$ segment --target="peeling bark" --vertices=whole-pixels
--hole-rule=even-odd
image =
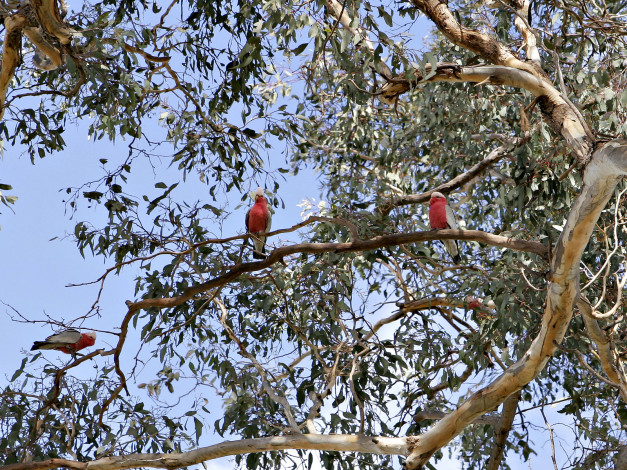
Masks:
[[[29,0],[36,14],[42,28],[49,34],[57,39],[61,45],[66,45],[70,43],[71,37],[71,31],[64,23],[60,16],[57,0]]]
[[[525,71],[540,78],[546,76],[544,72],[537,64],[520,60],[506,47],[489,35],[466,28],[459,23],[444,1],[437,0],[412,0],[413,4],[424,13],[451,42],[475,53],[491,63]]]
[[[9,85],[14,76],[16,70],[21,61],[22,28],[26,22],[26,18],[22,16],[17,15],[9,17],[4,20],[5,28],[4,48],[2,58],[2,67],[0,71],[0,121],[4,114],[7,93]]]
[[[64,62],[61,52],[47,41],[39,28],[27,27],[24,29],[24,33],[43,55],[49,58],[53,67],[45,68],[47,70],[57,68],[62,65]]]

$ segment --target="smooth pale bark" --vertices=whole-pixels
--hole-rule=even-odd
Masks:
[[[425,464],[435,452],[449,442],[477,417],[495,409],[512,394],[520,390],[538,375],[561,341],[572,317],[575,303],[579,295],[579,262],[600,214],[613,194],[615,187],[622,176],[627,175],[627,140],[617,140],[608,143],[594,153],[584,174],[584,185],[570,212],[567,222],[555,248],[545,310],[542,320],[540,331],[525,354],[492,383],[474,394],[454,411],[450,413],[420,437],[413,438],[410,444],[410,453],[405,464],[406,470],[418,469]]]
[[[203,462],[223,457],[258,452],[297,449],[328,451],[357,452],[378,454],[405,455],[407,451],[406,438],[374,437],[368,437],[361,435],[334,435],[303,434],[290,436],[282,436],[234,441],[230,441],[181,453],[164,453],[134,454],[119,456],[105,457],[84,463],[61,459],[53,459],[37,462],[30,462],[4,466],[2,470],[46,470],[59,467],[68,468],[74,470],[114,470],[143,467],[148,468],[160,468],[175,469],[199,464]]]
[[[176,469],[227,456],[256,452],[295,449],[354,452],[402,455],[407,451],[406,438],[370,437],[355,435],[331,435],[305,434],[299,435],[229,441],[219,444],[183,453],[157,454],[140,454],[124,456],[108,457],[89,462],[85,470],[114,470],[141,467]]]
[[[390,80],[380,89],[380,99],[387,103],[394,103],[400,94],[404,93],[421,83],[442,81],[453,82],[470,82],[493,85],[506,86],[527,90],[539,99],[539,106],[548,123],[555,132],[563,137],[576,154],[580,165],[585,165],[592,149],[592,142],[587,134],[586,129],[579,116],[548,79],[541,74],[533,73],[527,67],[520,69],[502,65],[462,66],[451,64],[441,63],[436,66],[436,74],[423,81],[422,74],[418,69],[413,71],[415,77],[411,82],[403,75]],[[430,73],[432,66],[426,65],[425,70]]]

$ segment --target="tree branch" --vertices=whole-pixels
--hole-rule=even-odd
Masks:
[[[156,453],[106,457],[84,463],[71,461],[63,459],[52,459],[44,461],[23,463],[4,466],[2,470],[45,470],[61,467],[78,470],[117,470],[141,467],[148,468],[165,468],[171,470],[198,464],[207,461],[227,456],[258,452],[297,449],[328,451],[372,453],[382,455],[405,455],[407,451],[407,438],[375,437],[369,437],[362,435],[337,435],[301,434],[290,436],[281,436],[230,441],[181,453]]]
[[[54,37],[63,45],[68,45],[70,42],[72,34],[70,30],[61,19],[57,4],[57,0],[30,0],[30,4],[31,4],[43,29],[49,34]]]
[[[451,42],[482,57],[491,63],[525,71],[536,76],[546,76],[541,68],[532,63],[523,61],[514,56],[509,49],[492,37],[486,34],[466,28],[459,23],[444,1],[436,0],[412,0],[413,4],[424,13]]]
[[[521,393],[519,390],[517,393],[511,395],[505,400],[501,417],[498,427],[495,427],[495,440],[491,455],[486,467],[486,470],[498,470],[499,467],[502,460],[508,435],[512,427]]]
[[[584,174],[584,185],[570,212],[567,222],[556,245],[552,262],[552,273],[547,291],[546,303],[540,331],[525,354],[492,383],[478,391],[421,436],[410,443],[410,454],[405,463],[405,470],[414,470],[425,464],[436,451],[445,445],[477,417],[496,408],[510,395],[519,391],[540,373],[562,339],[572,317],[574,305],[579,295],[579,265],[583,251],[587,245],[599,216],[611,197],[621,177],[627,175],[627,140],[620,139],[610,142],[595,152]]]
[[[9,85],[21,60],[21,51],[22,29],[26,22],[26,17],[17,15],[5,18],[4,22],[5,28],[4,48],[0,73],[0,120],[3,118],[5,109],[6,97]]]
[[[129,314],[141,309],[153,307],[166,308],[177,306],[198,294],[232,281],[243,274],[258,271],[267,268],[280,261],[287,256],[300,253],[318,254],[329,252],[339,253],[350,252],[360,252],[411,243],[439,240],[471,240],[480,242],[488,245],[533,253],[545,257],[549,249],[542,243],[531,241],[510,238],[477,230],[447,230],[413,232],[383,235],[368,239],[342,243],[304,243],[281,247],[273,250],[265,260],[237,264],[222,275],[186,289],[180,295],[167,298],[160,298],[146,299],[130,304]]]
[[[580,113],[575,112],[568,101],[563,98],[561,94],[546,77],[530,72],[526,69],[521,69],[500,65],[460,66],[456,64],[440,63],[436,65],[436,74],[425,80],[420,70],[413,70],[414,79],[410,80],[406,78],[404,74],[389,80],[381,89],[379,93],[381,100],[387,103],[394,103],[399,95],[406,92],[421,83],[445,81],[450,82],[475,82],[481,84],[504,85],[527,90],[537,97],[539,106],[549,125],[555,133],[563,137],[568,145],[577,155],[577,161],[580,166],[587,164],[594,142],[587,134],[585,124],[580,117]],[[426,73],[431,73],[431,65],[427,64],[425,68]]]
[[[509,146],[502,145],[490,152],[487,157],[480,162],[476,164],[464,173],[457,176],[451,180],[429,191],[419,194],[402,196],[393,198],[382,204],[379,210],[382,214],[387,215],[394,207],[404,205],[424,203],[428,201],[432,193],[437,191],[442,193],[447,194],[462,186],[479,174],[484,170],[504,157],[507,153],[511,151]]]

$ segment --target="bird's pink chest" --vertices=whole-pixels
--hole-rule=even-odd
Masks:
[[[95,344],[95,339],[87,335],[83,334],[83,335],[79,341],[73,344],[66,347],[60,348],[60,352],[61,351],[67,354],[71,354],[71,353],[93,345]]]
[[[264,232],[266,228],[267,214],[267,207],[261,202],[256,202],[250,210],[248,224],[250,233]]]
[[[448,225],[446,213],[446,201],[441,201],[435,200],[430,204],[429,217],[431,228],[436,229],[443,229],[448,228]]]

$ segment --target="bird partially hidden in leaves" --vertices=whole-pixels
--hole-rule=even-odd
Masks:
[[[267,237],[266,235],[270,230],[272,217],[268,207],[267,201],[264,195],[264,191],[260,186],[255,193],[255,204],[246,212],[245,223],[247,232],[252,235],[253,247],[253,257],[256,259],[266,259],[266,254],[265,246]]]
[[[468,305],[468,308],[474,312],[478,320],[484,321],[483,320],[495,318],[496,309],[496,305],[493,300],[489,300],[485,302],[472,296],[466,297],[466,301]]]
[[[458,227],[455,216],[444,195],[439,192],[432,192],[429,204],[429,219],[432,230],[449,229],[458,229]],[[442,242],[455,263],[458,264],[461,260],[458,244],[456,240],[442,240]]]
[[[75,329],[69,329],[50,336],[45,339],[45,341],[35,341],[31,349],[31,350],[57,350],[69,354],[75,355],[77,351],[93,345],[95,344],[96,336],[96,332],[81,333],[81,332]]]

